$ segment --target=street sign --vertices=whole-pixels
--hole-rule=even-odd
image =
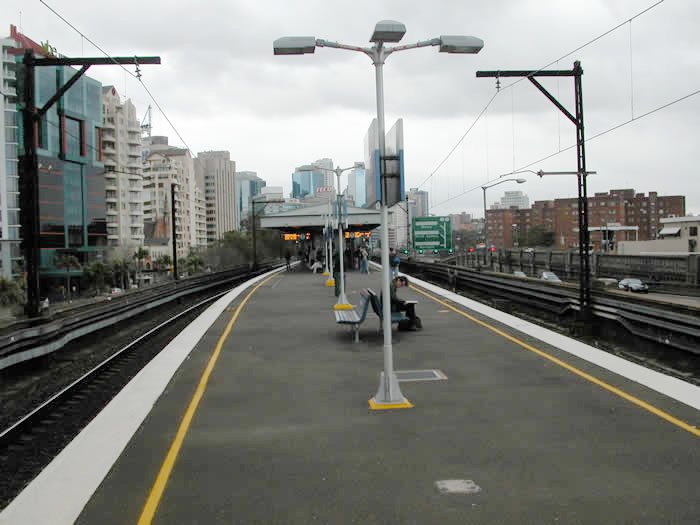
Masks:
[[[451,222],[449,217],[415,217],[413,220],[413,244],[415,249],[426,250],[447,250],[452,249],[452,237]]]

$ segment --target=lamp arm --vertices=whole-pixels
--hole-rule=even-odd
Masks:
[[[393,52],[401,51],[424,47],[433,46],[438,46],[442,43],[440,38],[434,38],[428,40],[420,41],[415,43],[396,46],[390,48],[386,48],[385,52],[387,55]]]
[[[366,48],[359,46],[354,46],[326,40],[322,39],[316,39],[315,43],[317,47],[327,47],[352,51],[361,52],[368,54],[372,52],[371,48]]]

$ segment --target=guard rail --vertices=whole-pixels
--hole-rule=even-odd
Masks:
[[[261,263],[255,272],[251,272],[247,264],[218,272],[203,274],[175,281],[170,281],[116,296],[110,300],[83,306],[62,312],[60,317],[33,321],[31,326],[13,326],[0,336],[0,369],[58,350],[70,341],[105,328],[182,297],[226,284],[231,281],[254,277],[279,264]]]
[[[659,344],[700,355],[700,308],[656,301],[635,295],[623,296],[619,294],[602,291],[592,291],[592,314],[596,317],[617,322],[632,334]],[[422,274],[432,280],[452,284],[461,289],[471,289],[488,296],[493,300],[505,300],[546,311],[557,316],[563,316],[580,310],[578,286],[568,284],[557,284],[531,279],[524,279],[508,275],[482,271],[438,263],[402,262],[401,270],[409,274]]]

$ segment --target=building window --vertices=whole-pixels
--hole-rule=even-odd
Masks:
[[[696,235],[697,237],[698,227],[696,226],[690,226],[689,229],[689,236],[695,237]]]
[[[95,143],[96,147],[95,151],[96,155],[96,160],[101,162],[103,159],[103,145],[102,141],[103,137],[103,130],[99,127],[95,127]]]

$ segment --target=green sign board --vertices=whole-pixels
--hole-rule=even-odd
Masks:
[[[451,222],[449,217],[415,217],[413,220],[413,247],[417,250],[443,250],[452,249],[452,239]]]

